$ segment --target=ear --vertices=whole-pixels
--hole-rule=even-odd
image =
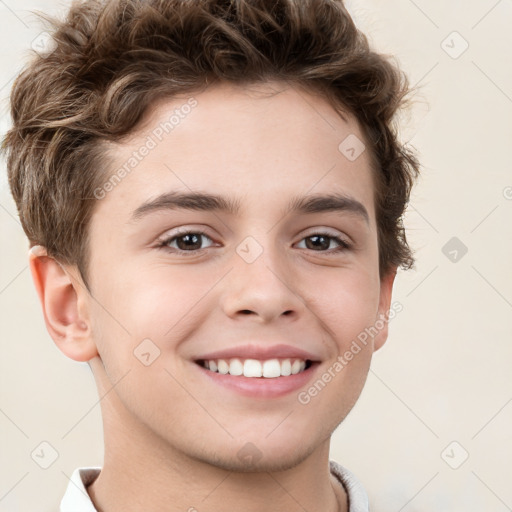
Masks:
[[[397,267],[393,267],[380,279],[380,295],[378,312],[376,321],[385,323],[384,324],[374,339],[374,351],[375,351],[382,347],[387,339],[388,335],[388,319],[391,302],[393,286],[397,271]]]
[[[74,360],[83,362],[88,361],[98,354],[96,347],[91,335],[85,299],[88,292],[79,278],[72,276],[70,271],[65,269],[58,261],[48,255],[45,247],[36,245],[29,252],[29,266],[42,308],[45,322],[48,332],[60,350],[67,356]]]

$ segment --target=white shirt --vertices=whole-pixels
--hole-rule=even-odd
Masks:
[[[100,472],[101,468],[95,467],[91,468],[77,468],[73,473],[64,496],[60,505],[60,512],[97,512],[87,492],[86,487],[96,479]],[[344,488],[347,495],[349,512],[369,512],[368,497],[362,485],[351,472],[334,461],[330,461],[330,466],[331,472],[339,481]]]

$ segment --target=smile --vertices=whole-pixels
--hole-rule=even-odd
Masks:
[[[266,360],[248,359],[233,358],[231,359],[222,359],[202,360],[198,361],[199,365],[212,372],[224,375],[241,376],[252,378],[269,378],[286,377],[299,374],[309,368],[312,364],[310,360],[296,359],[279,359],[275,358]]]

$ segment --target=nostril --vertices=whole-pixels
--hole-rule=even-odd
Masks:
[[[250,310],[241,310],[241,313],[244,314],[250,314],[253,312]]]

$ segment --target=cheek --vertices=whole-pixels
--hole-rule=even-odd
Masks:
[[[340,269],[336,278],[322,280],[317,285],[317,294],[314,301],[317,305],[317,315],[328,329],[336,345],[335,352],[316,381],[298,397],[300,403],[310,408],[313,415],[322,414],[322,402],[332,404],[330,415],[333,427],[346,416],[358,399],[367,377],[373,352],[372,337],[369,333],[376,320],[379,302],[380,281],[377,274],[369,267],[360,267],[357,271]]]
[[[134,353],[142,342],[151,348],[152,341],[160,351],[173,348],[172,340],[184,339],[200,325],[204,308],[200,307],[201,301],[218,280],[218,276],[210,272],[189,271],[185,268],[175,269],[155,268],[137,271],[118,268],[115,275],[105,276],[101,289],[96,290],[95,299],[92,304],[94,323],[94,336],[101,356],[105,364],[117,368],[117,373],[127,367],[131,367],[134,361]]]
[[[326,329],[335,340],[341,350],[367,328],[375,322],[379,303],[379,293],[380,287],[378,276],[363,270],[357,272],[347,269],[334,269],[329,273],[322,276],[318,275],[306,286],[310,292],[308,306],[322,322]]]
[[[127,322],[133,324],[133,335],[153,336],[159,340],[164,340],[168,344],[170,340],[182,338],[198,327],[203,315],[207,315],[204,299],[208,296],[223,273],[190,266],[172,268],[163,264],[161,268],[153,268],[139,274],[121,293],[125,293],[126,309],[123,313],[127,318]]]
[[[347,416],[359,397],[367,377],[373,352],[373,339],[369,332],[375,322],[379,299],[379,282],[373,275],[363,273],[353,274],[348,272],[344,275],[342,270],[336,279],[317,280],[316,293],[311,299],[310,308],[321,323],[326,341],[330,346],[330,357],[316,379],[298,393],[297,400],[312,422],[319,417],[324,418],[327,430],[331,431]]]

